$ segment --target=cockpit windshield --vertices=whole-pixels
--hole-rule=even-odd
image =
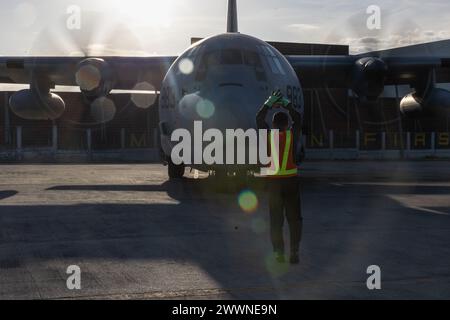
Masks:
[[[200,80],[204,79],[208,70],[212,67],[222,65],[244,65],[249,66],[254,68],[256,76],[259,81],[262,81],[266,79],[263,65],[260,56],[257,52],[250,51],[237,49],[225,49],[216,51],[206,52],[201,59],[199,66],[197,75],[197,79]]]
[[[228,65],[239,65],[243,64],[243,60],[242,53],[240,50],[228,49],[222,51],[221,60],[221,64]]]
[[[273,73],[278,75],[282,75],[284,76],[286,74],[281,64],[279,59],[271,47],[267,46],[259,46],[259,50],[261,54],[265,58],[271,69]]]
[[[258,81],[265,81],[267,80],[263,65],[259,54],[255,52],[251,51],[245,51],[244,54],[244,61],[245,65],[249,66],[254,68],[255,74]]]
[[[240,50],[230,49],[225,50],[208,52],[203,55],[200,65],[201,68],[207,68],[212,66],[221,65],[239,65],[243,64],[243,59],[242,54]]]

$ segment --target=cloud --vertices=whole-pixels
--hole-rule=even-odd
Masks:
[[[135,5],[133,0],[128,3],[108,0],[42,0],[32,9],[26,6],[16,14],[14,9],[21,3],[34,3],[34,0],[9,0],[4,2],[0,15],[0,23],[4,28],[0,30],[1,53],[5,55],[64,55],[87,47],[89,43],[106,44],[106,48],[93,48],[96,50],[107,51],[112,55],[134,54],[141,50],[163,54],[177,54],[185,50],[192,36],[204,37],[223,32],[225,27],[226,1],[190,0],[164,0],[172,4],[170,14],[173,22],[170,28],[158,28],[157,20],[163,20],[158,15],[158,0],[139,1],[146,10]],[[403,0],[399,1],[385,0],[372,1],[368,0],[322,0],[281,0],[277,1],[261,0],[239,1],[239,13],[240,31],[265,40],[274,40],[291,42],[334,43],[351,44],[355,52],[368,51],[373,48],[385,48],[449,38],[448,25],[450,18],[450,2],[446,0]],[[69,4],[78,4],[83,10],[83,32],[65,35],[67,18],[66,9]],[[367,30],[366,25],[368,16],[366,12],[367,6],[375,3],[382,8],[382,23],[385,34],[372,33]],[[401,30],[415,30],[418,26],[421,31],[409,35]],[[28,25],[33,22],[31,27],[23,29],[22,22]],[[46,28],[55,32],[42,33]],[[135,14],[140,19],[132,19]],[[58,31],[61,35],[54,36]]]
[[[380,40],[378,38],[374,37],[364,37],[359,40],[359,42],[360,42],[364,44],[371,45],[376,45],[380,43]]]
[[[309,31],[318,30],[321,28],[315,25],[309,24],[291,24],[287,26],[289,27],[287,28],[291,29],[295,29],[297,31]]]
[[[355,54],[379,50],[382,50],[401,47],[423,43],[431,42],[450,39],[450,32],[443,30],[438,31],[430,30],[422,31],[424,30],[416,29],[398,33],[394,33],[384,36],[375,36],[353,37],[341,38],[337,43],[350,45],[351,52]]]

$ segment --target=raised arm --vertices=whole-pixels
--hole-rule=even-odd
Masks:
[[[300,134],[302,130],[302,117],[300,113],[294,108],[292,103],[289,103],[285,108],[287,109],[291,118],[293,122],[292,129],[293,130],[295,135],[297,136],[300,135]]]
[[[256,118],[257,125],[258,129],[270,129],[270,126],[266,123],[266,119],[268,111],[278,102],[282,99],[282,95],[279,89],[278,91],[274,91],[268,99],[263,106],[258,112]]]
[[[258,111],[256,118],[257,127],[259,130],[264,129],[270,129],[270,128],[266,122],[266,120],[267,114],[270,108],[265,104],[264,104],[262,108]]]

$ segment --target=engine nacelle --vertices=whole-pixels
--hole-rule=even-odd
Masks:
[[[41,93],[35,90],[29,89],[22,90],[15,93],[11,96],[9,102],[11,110],[18,116],[24,119],[31,120],[54,120],[60,117],[65,112],[65,103],[62,98],[55,94],[49,92],[47,93]]]
[[[403,98],[400,104],[400,109],[403,114],[409,116],[418,116],[426,112],[435,112],[444,109],[450,109],[450,92],[446,90],[438,88],[432,88],[424,98],[420,97],[415,93],[409,94]]]
[[[107,62],[102,59],[96,58],[89,58],[79,62],[75,78],[76,82],[84,96],[90,99],[94,99],[108,95],[112,89],[114,84],[114,79],[112,70]]]
[[[388,68],[385,62],[379,58],[373,57],[365,57],[367,58],[362,58],[356,61],[353,71],[352,84],[352,89],[358,97],[372,101],[376,100],[380,96],[384,89],[386,75],[388,70]]]

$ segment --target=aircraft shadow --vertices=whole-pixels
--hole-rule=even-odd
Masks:
[[[263,193],[266,188],[265,180],[261,178],[250,178],[244,181],[233,180],[219,181],[212,177],[200,179],[185,178],[176,180],[169,180],[159,185],[154,185],[150,184],[140,185],[70,185],[56,186],[46,189],[49,191],[101,191],[108,192],[112,191],[127,192],[167,192],[167,194],[175,199],[185,199],[189,197],[197,198],[201,195],[206,195],[212,198],[222,194],[231,195],[235,195],[245,190],[249,189]]]
[[[11,190],[6,190],[4,191],[0,191],[0,201],[14,196],[19,192]]]
[[[334,186],[328,183],[319,183],[304,186],[303,205],[305,224],[304,240],[302,246],[302,264],[298,267],[279,266],[272,264],[268,258],[270,253],[266,192],[259,182],[254,190],[260,200],[259,210],[251,214],[245,214],[239,209],[236,192],[218,193],[211,189],[210,181],[187,179],[154,186],[115,185],[93,186],[61,186],[48,189],[52,191],[131,191],[155,192],[166,192],[176,203],[121,204],[107,203],[71,205],[9,206],[1,207],[0,218],[7,233],[1,233],[0,264],[3,270],[26,267],[28,263],[63,259],[74,264],[105,259],[125,263],[141,263],[151,268],[153,262],[164,263],[165,275],[157,278],[126,270],[127,283],[122,286],[146,287],[150,290],[181,290],[189,279],[165,280],[172,273],[176,279],[176,265],[195,264],[217,283],[216,287],[230,289],[228,296],[234,298],[360,298],[377,296],[365,287],[367,276],[364,270],[370,265],[380,263],[386,272],[387,287],[393,291],[379,292],[377,297],[387,297],[391,294],[407,297],[441,297],[450,293],[450,287],[434,289],[432,284],[419,292],[395,282],[395,279],[408,279],[432,274],[437,277],[450,277],[448,270],[450,263],[448,244],[450,240],[450,216],[430,213],[406,206],[386,196],[388,194],[448,194],[450,188],[434,187],[406,187],[354,185]],[[122,291],[111,282],[111,290]],[[435,211],[447,209],[438,206]]]
[[[256,190],[262,192],[268,188],[264,179],[257,178],[240,184],[226,183],[218,183],[211,178],[198,180],[194,179],[184,179],[168,181],[159,185],[153,185],[149,184],[141,185],[75,185],[56,186],[46,189],[49,191],[102,191],[107,192],[111,191],[128,192],[166,192],[175,199],[184,198],[188,195],[192,195],[207,194],[211,196],[222,193],[227,194],[234,194],[246,189]],[[364,189],[376,194],[382,193],[389,194],[403,194],[438,195],[450,194],[450,187],[446,186],[412,185],[395,185],[379,183],[377,184],[365,184]],[[320,189],[324,183],[331,183],[329,179],[322,180],[303,178],[302,183],[303,189]],[[346,189],[348,190],[361,188],[361,184],[355,181],[341,181],[336,183],[345,185]]]

